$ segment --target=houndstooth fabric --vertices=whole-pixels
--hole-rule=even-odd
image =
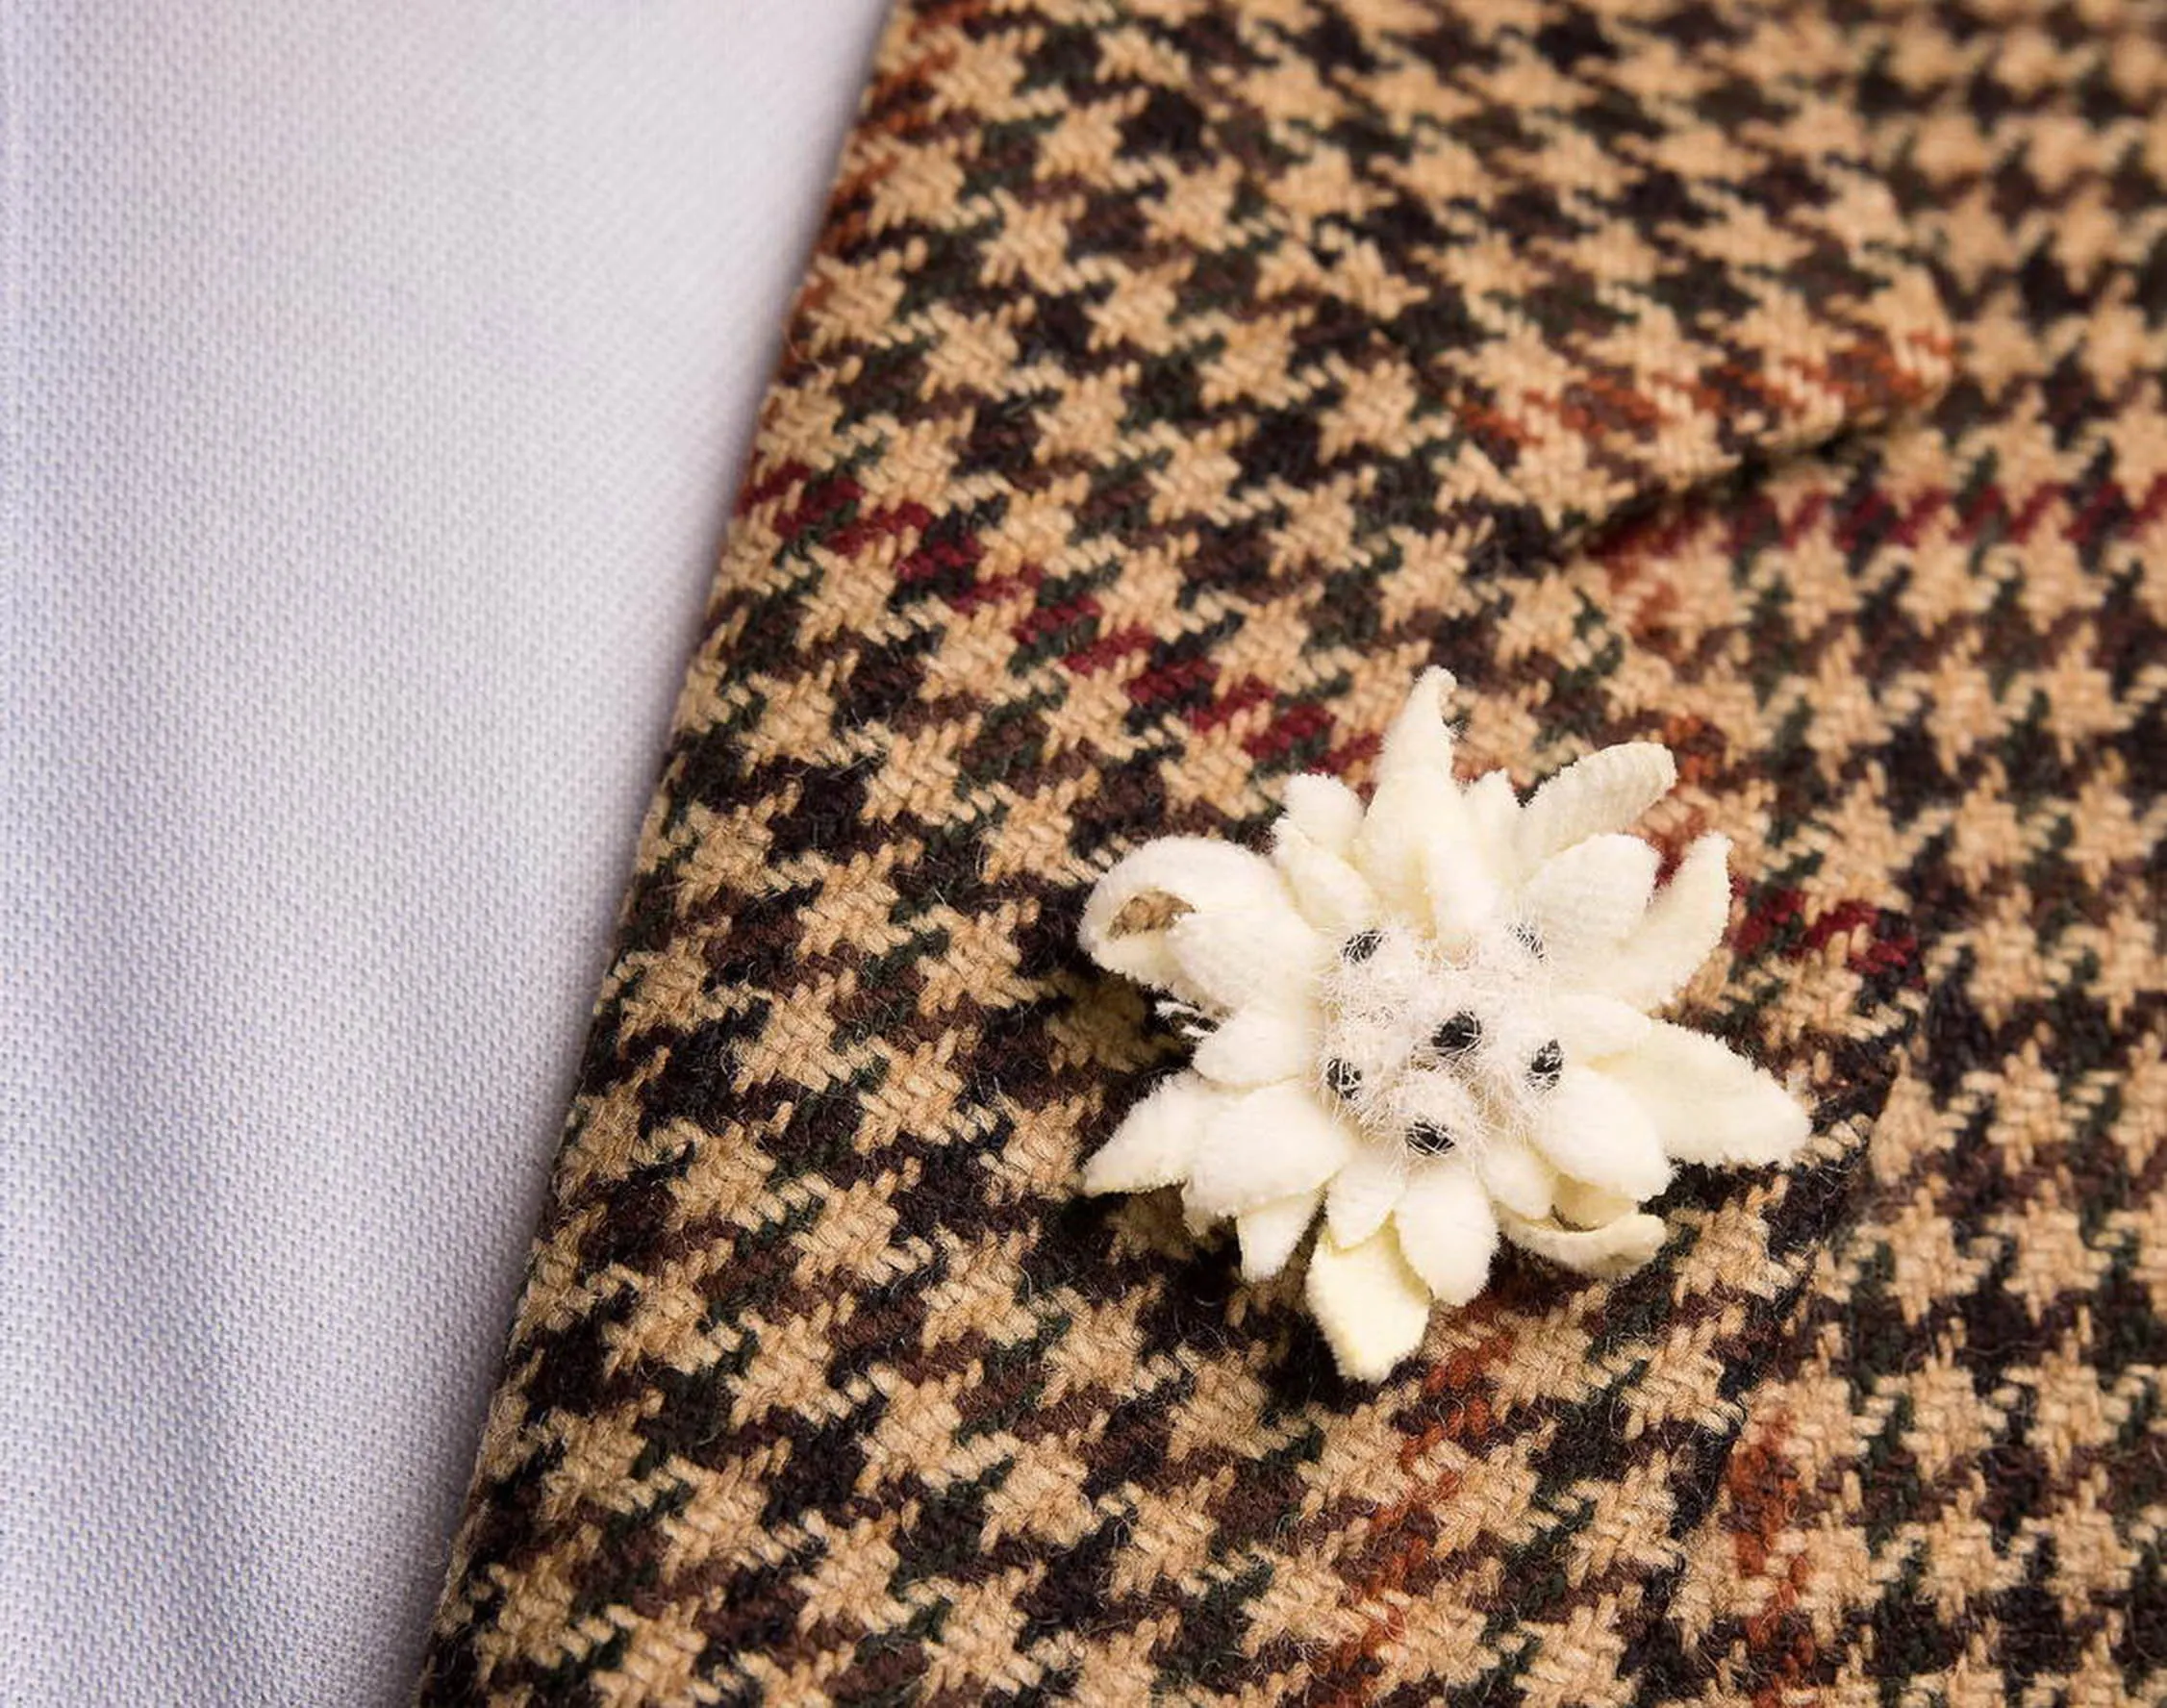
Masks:
[[[903,3],[884,41],[771,393],[655,800],[433,1639],[421,1697],[434,1703],[1510,1702],[2125,1700],[2167,1691],[2163,977],[2161,406],[2167,13],[2107,1],[1770,8],[1698,0],[1286,0],[1232,7],[1200,0]],[[1597,744],[1646,736],[1679,753],[1681,785],[1651,820],[1667,852],[1710,828],[1737,841],[1730,941],[1685,995],[1686,1014],[1812,1091],[1817,1138],[1787,1173],[1682,1176],[1657,1264],[1598,1286],[1518,1262],[1379,1387],[1339,1382],[1289,1283],[1251,1288],[1163,1201],[1079,1201],[1076,1168],[1171,1054],[1160,1021],[1072,947],[1082,893],[1123,850],[1172,830],[1254,841],[1295,770],[1366,776],[1384,719],[1425,663],[1464,684],[1465,764],[1532,781]]]

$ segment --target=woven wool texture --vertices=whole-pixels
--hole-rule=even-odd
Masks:
[[[2167,13],[2112,3],[1765,10],[1695,0],[1043,4],[901,5],[883,45],[769,403],[657,795],[438,1620],[425,1702],[1646,1701],[2149,1699],[2163,1691],[2167,1234],[2160,945],[2167,440],[2159,391]],[[1782,1172],[1680,1175],[1661,1256],[1629,1279],[1591,1285],[1517,1259],[1383,1383],[1342,1383],[1288,1284],[1248,1288],[1165,1198],[1080,1199],[1078,1167],[1179,1049],[1133,988],[1096,972],[1073,943],[1082,896],[1121,853],[1164,833],[1260,843],[1290,774],[1319,768],[1366,786],[1384,722],[1427,664],[1462,683],[1464,774],[1500,766],[1523,788],[1606,742],[1663,741],[1681,777],[1644,826],[1671,858],[1710,829],[1734,841],[1730,937],[1673,1012],[1811,1089],[1816,1136]]]

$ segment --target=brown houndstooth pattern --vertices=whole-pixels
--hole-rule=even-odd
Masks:
[[[1656,550],[1668,575],[1738,577],[1757,540],[1780,540],[1787,582],[1810,565],[1832,599],[1815,676],[1850,705],[1857,750],[1887,776],[1873,826],[1921,941],[1929,1005],[1873,1141],[1858,1221],[1818,1265],[1802,1320],[1757,1389],[1716,1508],[1681,1548],[1682,1580],[1644,1699],[2167,1702],[2167,13],[2157,6],[2023,4],[2003,9],[1858,7],[1844,19],[1863,67],[1876,142],[1967,334],[1961,375],[1928,423],[1835,459],[1801,461],[1741,500],[1682,511],[1612,562]]]
[[[2167,289],[2167,14],[2105,1],[1783,10],[1725,3],[979,1],[900,6],[880,54],[773,389],[670,744],[430,1649],[427,1702],[1658,1701],[2145,1699],[2167,1659],[2162,903],[2167,463],[2158,378]],[[1287,1284],[1247,1290],[1164,1202],[1079,1202],[1074,1170],[1168,1051],[1139,995],[1086,967],[1071,934],[1090,879],[1135,842],[1173,830],[1254,840],[1293,770],[1365,775],[1380,726],[1428,662],[1466,685],[1466,763],[1533,779],[1603,741],[1649,736],[1678,751],[1682,785],[1652,820],[1668,849],[1711,827],[1738,841],[1732,940],[1686,995],[1692,1017],[1818,1088],[1818,1139],[1786,1176],[1686,1176],[1662,1259],[1627,1281],[1586,1287],[1524,1263],[1377,1389],[1340,1384]]]

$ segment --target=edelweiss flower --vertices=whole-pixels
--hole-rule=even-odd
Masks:
[[[1656,849],[1623,831],[1676,782],[1669,750],[1641,742],[1596,751],[1548,780],[1523,804],[1501,771],[1458,785],[1441,703],[1453,679],[1438,668],[1424,673],[1385,739],[1371,805],[1324,775],[1292,779],[1269,857],[1199,838],[1168,838],[1138,848],[1100,879],[1085,909],[1080,941],[1097,963],[1165,993],[1197,1041],[1192,1068],[1170,1077],[1135,1107],[1084,1171],[1087,1192],[1180,1188],[1193,1226],[1233,1220],[1245,1277],[1268,1279],[1291,1262],[1322,1207],[1304,1294],[1344,1371],[1377,1380],[1421,1342],[1432,1299],[1464,1305],[1483,1289],[1500,1237],[1575,1271],[1611,1277],[1644,1265],[1664,1242],[1664,1222],[1637,1207],[1665,1189],[1675,1161],[1759,1166],[1790,1158],[1809,1134],[1808,1118],[1774,1079],[1716,1040],[1648,1017],[1673,997],[1720,942],[1729,906],[1726,838],[1700,837],[1658,892]]]

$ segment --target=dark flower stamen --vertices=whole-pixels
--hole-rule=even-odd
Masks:
[[[1342,957],[1348,964],[1359,964],[1371,958],[1382,944],[1381,931],[1370,928],[1358,932],[1347,939],[1342,948]]]
[[[1535,1052],[1528,1065],[1526,1076],[1530,1085],[1539,1090],[1553,1089],[1561,1077],[1564,1062],[1561,1044],[1554,1039],[1546,1042]]]
[[[1341,1096],[1350,1098],[1359,1093],[1362,1082],[1359,1068],[1353,1064],[1342,1059],[1333,1059],[1325,1064],[1325,1079],[1331,1090]]]
[[[1422,1155],[1436,1156],[1452,1148],[1454,1143],[1450,1134],[1437,1124],[1424,1120],[1417,1120],[1406,1129],[1405,1138],[1408,1146]]]
[[[1440,1054],[1461,1054],[1475,1047],[1481,1041],[1482,1029],[1479,1017],[1472,1012],[1463,1010],[1452,1015],[1436,1027],[1430,1038],[1431,1047]]]

